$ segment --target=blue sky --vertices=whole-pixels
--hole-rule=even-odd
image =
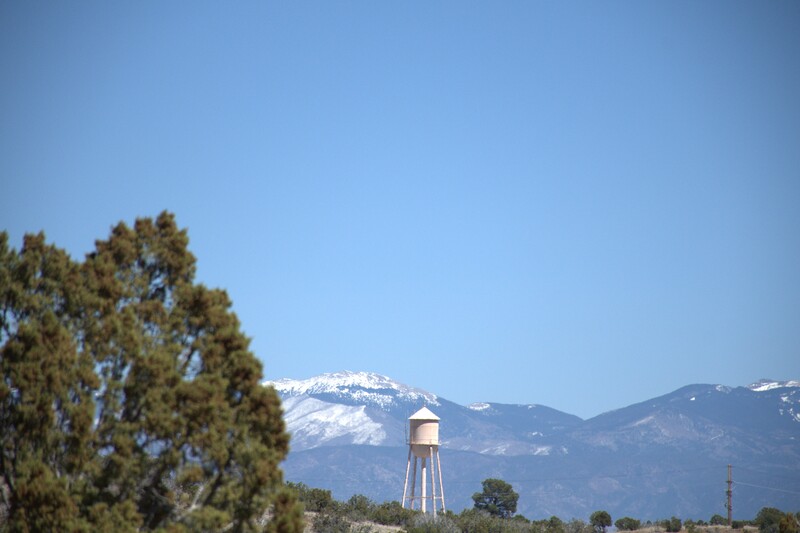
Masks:
[[[299,378],[343,369],[376,371],[463,404],[478,401],[544,404],[585,418],[699,382],[744,385],[761,378],[800,379],[800,3],[795,1],[613,2],[347,2],[3,2],[0,6],[0,220],[17,248],[25,232],[40,231],[79,259],[116,223],[171,210],[189,233],[200,282],[227,290],[268,378]]]

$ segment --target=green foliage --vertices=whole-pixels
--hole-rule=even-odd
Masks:
[[[523,516],[519,515],[508,518],[490,514],[490,513],[473,508],[462,511],[459,515],[455,516],[455,522],[461,531],[471,533],[544,533],[548,532],[548,527],[552,524],[551,520],[536,521],[532,522]],[[587,533],[582,531],[579,533]]]
[[[559,518],[553,515],[551,518],[544,520],[531,520],[529,529],[533,533],[566,533],[567,529],[567,525]]]
[[[346,502],[341,502],[334,500],[330,490],[312,488],[303,483],[287,482],[286,486],[304,506],[306,511],[318,513],[317,517],[313,520],[312,526],[315,531],[347,531],[352,532],[365,527],[357,523],[367,521],[387,525],[406,526],[419,512],[408,509],[404,509],[398,501],[384,502],[380,504],[376,504],[367,497],[359,494],[354,495]]]
[[[458,526],[462,532],[477,533],[488,533],[502,531],[504,519],[497,515],[493,515],[486,511],[473,508],[464,510],[457,516],[457,522]]]
[[[333,498],[330,490],[326,490],[317,488],[311,488],[303,483],[297,483],[287,482],[287,488],[295,492],[299,501],[303,504],[306,511],[315,512],[321,512],[337,503]]]
[[[410,522],[409,526],[405,529],[407,533],[461,533],[462,530],[456,522],[449,516],[439,514],[434,518],[432,514],[417,513]]]
[[[769,507],[765,507],[760,510],[753,523],[758,526],[761,533],[779,533],[779,523],[784,516],[783,512],[776,508]]]
[[[572,519],[564,525],[566,533],[591,533],[593,530],[592,526],[579,519]]]
[[[791,513],[786,513],[779,522],[779,533],[798,533],[798,522],[795,516]]]
[[[418,513],[412,510],[403,508],[398,500],[379,504],[373,509],[372,520],[380,524],[387,525],[391,525],[406,526]]]
[[[494,479],[490,478],[482,482],[483,492],[473,494],[474,508],[480,511],[485,511],[492,515],[507,518],[513,515],[516,511],[519,496],[513,489],[511,485],[499,479]]]
[[[607,511],[602,510],[598,510],[591,514],[590,519],[590,523],[596,533],[605,533],[606,528],[612,525],[612,519],[610,515]]]
[[[641,524],[640,520],[629,517],[624,517],[615,521],[614,525],[618,530],[625,531],[634,531],[640,529]]]
[[[566,533],[565,524],[560,518],[555,516],[552,516],[546,521],[545,530],[546,533]]]
[[[681,519],[674,516],[667,520],[664,520],[661,524],[665,529],[669,533],[676,533],[681,531],[682,527],[682,523]]]
[[[714,514],[710,519],[709,521],[710,525],[724,525],[728,522],[727,521],[724,517],[718,514]]]
[[[327,508],[321,512],[313,519],[312,526],[312,530],[319,533],[350,533],[351,522],[339,506],[333,506]]]
[[[360,494],[356,494],[349,499],[345,505],[344,509],[348,516],[353,521],[362,521],[370,519],[372,516],[375,505],[368,497]]]
[[[132,229],[120,222],[82,263],[74,262],[64,251],[45,243],[44,235],[26,235],[20,252],[9,248],[7,234],[0,234],[0,480],[5,528],[11,531],[92,531],[213,530],[252,531],[263,528],[262,516],[268,510],[281,531],[303,530],[294,494],[282,491],[282,474],[279,465],[288,452],[288,440],[276,391],[261,386],[261,365],[250,351],[226,293],[194,284],[195,260],[189,251],[186,231],[177,229],[173,216],[164,212],[156,219],[138,219]]]
[[[283,489],[277,495],[272,510],[272,519],[266,524],[265,533],[276,533],[295,532],[299,533],[304,531],[305,524],[302,506],[297,504],[295,495],[289,489]]]
[[[318,513],[312,522],[312,529],[321,533],[332,532],[342,532],[357,533],[362,530],[370,530],[369,526],[362,522],[375,522],[387,525],[406,525],[418,512],[402,508],[399,502],[387,502],[377,505],[364,495],[357,494],[352,496],[348,501],[343,503],[332,499],[330,491],[319,489],[310,488],[301,483],[296,484],[290,483],[288,487],[297,492],[299,498],[307,505],[306,509]]]

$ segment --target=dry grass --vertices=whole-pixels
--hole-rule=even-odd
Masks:
[[[403,531],[403,528],[399,526],[395,526],[383,525],[372,522],[357,522],[353,524],[353,529],[357,531],[361,531],[365,533],[397,533]],[[313,522],[318,513],[312,512],[304,512],[304,518],[306,523],[304,533],[313,533]]]
[[[727,526],[714,526],[710,525],[706,526],[699,526],[695,525],[693,529],[694,533],[755,533],[758,531],[758,527],[754,526],[744,526],[744,528],[738,529],[734,529]],[[639,528],[635,533],[665,533],[666,531],[663,527],[655,526]],[[687,529],[683,528],[680,533],[688,533]]]

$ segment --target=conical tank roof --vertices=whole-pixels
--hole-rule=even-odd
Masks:
[[[423,407],[415,413],[409,417],[409,420],[435,420],[437,421],[441,419],[426,407]]]

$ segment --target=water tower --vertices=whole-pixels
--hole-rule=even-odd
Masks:
[[[435,517],[437,512],[437,502],[441,502],[441,510],[445,511],[443,484],[441,476],[441,466],[439,456],[439,417],[425,407],[423,407],[409,418],[409,449],[407,467],[403,492],[402,507],[406,508],[406,502],[409,502],[409,508],[414,509],[416,500],[420,502],[420,507],[423,513],[427,510],[426,505],[429,498],[431,500],[433,516]],[[420,481],[420,496],[416,496],[417,472],[418,461],[420,461],[421,472]],[[427,495],[427,473],[428,463],[430,467],[430,476],[431,496]],[[408,495],[409,481],[409,474],[412,470],[412,454],[413,456],[413,472],[411,478],[410,496]],[[436,482],[438,472],[439,496],[436,491]]]

